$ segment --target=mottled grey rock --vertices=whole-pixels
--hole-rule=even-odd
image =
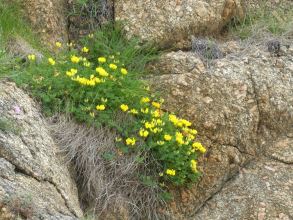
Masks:
[[[249,164],[246,168],[241,170],[239,175],[227,183],[225,187],[209,201],[205,205],[191,220],[224,220],[228,219],[239,220],[247,220],[251,219],[266,220],[287,220],[292,219],[293,215],[293,171],[292,166],[277,161],[273,161],[265,158],[260,158]]]
[[[193,53],[180,51],[168,53],[162,56],[160,60],[149,69],[153,74],[150,80],[155,88],[164,94],[166,108],[192,121],[198,131],[200,140],[208,149],[207,153],[199,162],[203,175],[198,183],[189,190],[174,191],[175,201],[169,205],[174,212],[175,219],[186,219],[193,218],[195,214],[204,204],[225,186],[226,182],[234,176],[251,161],[261,164],[256,158],[261,157],[266,157],[279,162],[282,169],[287,166],[292,164],[293,110],[293,50],[289,49],[282,57],[271,56],[267,49],[253,45],[246,49],[236,46],[237,50],[234,54],[230,51],[228,56],[222,59],[215,60],[206,68],[197,54]],[[234,219],[232,212],[221,215],[221,208],[214,214],[209,215],[207,210],[204,217],[197,219]],[[253,219],[244,211],[249,208],[248,203],[245,205],[241,204],[241,212],[246,213],[237,219]],[[277,206],[278,200],[282,200],[284,195],[276,195],[276,200],[271,202],[270,207]],[[285,178],[293,180],[292,172]],[[291,217],[284,209],[279,212]],[[289,193],[285,199],[290,205]],[[255,186],[251,183],[253,188],[261,187],[261,185]],[[271,180],[273,185],[274,178],[270,175]],[[230,206],[236,207],[237,203]],[[228,200],[225,205],[229,206]],[[239,195],[235,191],[235,196]]]
[[[18,57],[24,60],[25,60],[29,59],[26,57],[31,54],[34,54],[36,57],[37,62],[41,61],[42,60],[44,56],[38,51],[33,48],[30,44],[20,37],[13,37],[11,38],[10,38],[6,46],[6,51],[14,57]]]
[[[62,162],[61,155],[58,155],[58,149],[51,137],[45,123],[34,102],[21,90],[17,88],[14,84],[7,82],[0,82],[0,117],[4,118],[17,127],[18,132],[4,131],[0,129],[0,205],[15,214],[19,214],[30,219],[78,219],[82,214],[79,204],[76,186],[72,180],[66,167]]]
[[[180,48],[190,45],[190,36],[193,35],[209,33],[214,33],[218,31],[235,16],[242,17],[244,14],[242,4],[245,1],[239,0],[215,0],[211,1],[205,0],[177,0],[165,1],[159,0],[155,1],[147,0],[117,0],[115,3],[115,19],[117,20],[124,21],[126,25],[125,28],[129,36],[138,36],[143,40],[154,41],[163,47],[175,47]]]
[[[68,41],[67,18],[67,1],[65,0],[22,0],[20,1],[25,10],[25,14],[29,21],[31,25],[34,32],[38,33],[43,43],[47,46],[53,49],[56,41],[59,41],[65,43]]]

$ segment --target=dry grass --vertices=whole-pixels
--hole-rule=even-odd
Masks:
[[[272,1],[262,0],[252,5],[248,6],[249,9],[246,13],[244,19],[240,20],[235,20],[231,22],[228,26],[228,31],[233,35],[238,37],[242,39],[252,38],[258,40],[272,36],[276,37],[277,36],[288,37],[293,35],[293,2],[286,0],[279,1],[279,3],[272,3]]]
[[[140,176],[151,176],[151,173],[159,166],[156,161],[146,151],[139,154],[122,154],[115,146],[115,139],[116,135],[114,131],[107,128],[95,128],[82,125],[76,123],[68,117],[55,117],[50,119],[50,127],[56,141],[66,156],[66,160],[74,166],[81,200],[83,204],[87,204],[84,208],[93,212],[101,219],[109,218],[108,215],[125,216],[126,219],[164,219],[158,215],[157,209],[164,204],[160,196],[161,191],[158,186],[149,184],[148,186],[140,181]],[[122,123],[128,119],[115,118]],[[142,162],[138,158],[145,158]]]

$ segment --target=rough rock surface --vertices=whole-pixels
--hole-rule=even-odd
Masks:
[[[38,33],[42,40],[47,46],[52,47],[55,41],[67,42],[68,35],[67,31],[66,8],[67,1],[65,0],[21,0],[25,10],[27,16],[31,24],[34,31]]]
[[[34,103],[23,91],[17,88],[14,84],[7,82],[0,82],[0,119],[9,123],[10,129],[6,129],[0,126],[0,218],[5,219],[5,212],[12,212],[9,214],[19,215],[25,219],[78,219],[82,214],[79,204],[76,187],[69,174],[68,170],[61,161],[61,155],[57,155],[57,148],[48,131],[46,125]]]
[[[292,46],[288,49],[282,47],[281,56],[276,56],[268,52],[265,44],[243,48],[232,43],[237,49],[235,53],[227,52],[226,58],[210,61],[208,68],[196,53],[188,52],[173,52],[163,55],[159,62],[153,65],[151,70],[154,74],[151,78],[155,87],[165,95],[166,105],[168,109],[190,119],[195,125],[208,150],[203,160],[202,177],[197,185],[188,190],[184,189],[175,191],[175,201],[169,205],[177,214],[175,219],[253,219],[258,214],[257,209],[263,210],[263,202],[270,212],[266,214],[266,218],[261,217],[258,219],[275,219],[275,216],[286,216],[279,219],[293,218],[289,210],[293,210],[292,193],[293,172],[283,173],[292,166],[293,144],[293,51]],[[249,195],[254,195],[258,189],[261,197],[252,201],[256,203],[260,202],[261,206],[256,206],[255,209],[249,210]],[[272,199],[266,197],[271,191],[266,190],[262,184],[266,182],[271,186],[271,190],[277,188]],[[239,203],[231,204],[232,199],[236,200],[247,192],[246,204]],[[202,211],[198,211],[208,199],[216,211],[212,212],[210,206],[204,207]],[[242,177],[235,177],[244,166],[247,173]],[[270,166],[275,171],[267,174],[267,180],[256,180],[263,178]],[[286,189],[283,193],[281,187],[286,187]],[[218,191],[218,196],[213,197]],[[220,196],[224,197],[222,202]],[[239,208],[235,208],[240,204]]]
[[[124,21],[126,25],[125,28],[129,36],[138,36],[143,40],[152,41],[152,40],[158,43],[163,47],[174,47],[181,48],[186,46],[186,40],[192,35],[211,33],[215,34],[217,32],[229,21],[235,16],[242,17],[244,13],[242,3],[245,1],[237,0],[215,0],[211,1],[203,0],[172,0],[168,1],[134,0],[117,0],[115,3],[115,19],[118,20]]]
[[[227,183],[225,187],[209,201],[205,205],[192,219],[196,220],[209,219],[217,220],[224,219],[253,219],[262,220],[266,219],[283,220],[289,220],[293,218],[293,173],[292,164],[287,164],[277,161],[270,160],[265,158],[259,158],[258,160],[251,163],[245,168],[242,169],[239,175]],[[293,150],[293,145],[291,145],[291,153]]]
[[[37,62],[41,61],[43,59],[43,55],[32,47],[31,45],[22,38],[20,37],[14,37],[10,38],[6,46],[6,49],[8,53],[9,53],[14,57],[18,57],[22,59],[27,59],[27,56],[31,54],[33,54],[36,56]]]

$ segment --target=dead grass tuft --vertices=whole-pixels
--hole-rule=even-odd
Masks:
[[[50,128],[57,143],[66,156],[66,160],[74,166],[81,200],[86,205],[85,209],[90,210],[103,219],[107,218],[111,215],[122,217],[123,215],[127,219],[162,219],[156,210],[164,203],[160,196],[161,190],[157,185],[147,184],[143,184],[140,180],[142,176],[149,176],[159,165],[154,158],[146,152],[134,154],[124,154],[115,147],[115,139],[116,135],[115,131],[105,127],[95,128],[84,125],[78,124],[68,117],[58,116],[50,119]],[[122,123],[126,120],[116,115],[116,119]]]

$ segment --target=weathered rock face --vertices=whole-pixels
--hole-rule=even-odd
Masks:
[[[209,149],[203,160],[202,177],[198,184],[189,190],[182,190],[174,192],[175,200],[170,207],[178,214],[175,219],[185,219],[192,216],[196,219],[253,219],[257,214],[257,206],[249,212],[249,206],[264,201],[268,208],[275,207],[267,219],[272,219],[282,213],[286,216],[292,216],[293,202],[288,190],[288,196],[284,198],[285,194],[279,190],[275,191],[274,199],[270,201],[265,199],[269,192],[260,185],[265,182],[272,186],[271,190],[278,187],[292,187],[293,174],[289,172],[283,177],[282,173],[292,165],[293,147],[292,143],[293,137],[293,52],[291,44],[291,49],[282,49],[281,56],[275,56],[260,46],[248,48],[244,52],[238,47],[238,52],[221,59],[213,60],[207,68],[197,54],[190,52],[172,52],[164,55],[159,62],[154,65],[151,70],[155,74],[150,80],[154,82],[154,86],[164,94],[167,108],[192,121],[198,130],[203,142]],[[236,208],[238,203],[231,205],[231,201],[246,193],[253,196],[259,188],[261,196],[259,200],[255,199],[251,205],[247,196],[245,204],[241,204],[241,208]],[[224,186],[227,181],[233,177],[245,166],[252,161],[251,165],[247,166],[248,171],[245,175],[245,181],[239,177],[232,181],[231,185]],[[199,208],[210,198],[223,187],[225,186],[225,190],[220,192],[203,211],[198,212]],[[273,166],[274,172],[265,177],[266,163],[269,167]],[[215,207],[214,211],[209,214],[211,206]],[[283,201],[280,206],[285,207],[278,209],[279,201]],[[274,175],[279,179],[274,182]],[[287,182],[282,183],[282,178]],[[262,180],[263,177],[269,180]],[[224,200],[220,201],[223,195]],[[256,182],[257,177],[260,181]]]
[[[243,16],[243,9],[241,0],[216,0],[212,1],[202,0],[172,0],[168,1],[132,0],[117,0],[115,3],[115,19],[118,20],[125,21],[126,24],[125,29],[129,36],[138,36],[143,40],[154,41],[163,47],[177,47],[181,48],[186,46],[186,40],[191,37],[191,35],[211,33],[217,33],[233,16]]]
[[[263,158],[250,164],[246,168],[241,170],[240,175],[228,182],[224,188],[210,200],[205,205],[192,219],[196,220],[209,219],[260,219],[258,220],[270,219],[287,220],[292,219],[293,213],[293,177],[293,173],[292,164],[288,164]],[[293,151],[293,146],[291,142],[291,151]]]
[[[67,42],[68,35],[67,30],[67,22],[66,18],[67,6],[66,8],[67,0],[24,0],[26,1],[21,1],[25,9],[28,18],[31,24],[34,31],[38,33],[41,39],[47,46],[51,47],[54,42],[59,41],[63,42]]]
[[[32,47],[31,45],[22,38],[18,36],[19,37],[14,37],[8,40],[6,47],[6,51],[12,55],[13,57],[17,57],[23,59],[27,59],[27,56],[31,54],[33,54],[36,56],[37,62],[41,61],[43,59],[43,55]]]
[[[0,218],[4,219],[9,216],[13,219],[12,215],[19,215],[25,219],[76,219],[83,215],[79,205],[76,186],[72,180],[67,169],[61,161],[57,149],[38,110],[32,100],[13,84],[6,82],[0,82],[0,118],[2,125],[5,120],[8,127],[1,125],[0,131]]]

